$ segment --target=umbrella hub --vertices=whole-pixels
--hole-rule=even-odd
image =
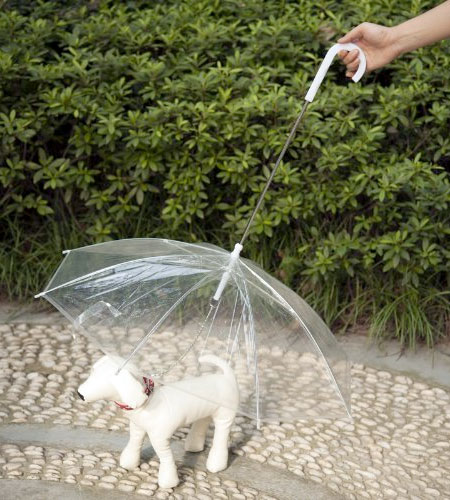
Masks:
[[[144,387],[144,392],[148,397],[153,392],[154,388],[154,382],[151,378],[143,377]],[[117,406],[123,410],[128,410],[126,411],[135,410],[139,408],[140,407],[134,408],[133,408],[126,404],[115,401],[114,402]]]
[[[225,272],[224,272],[220,281],[218,287],[212,300],[212,305],[217,305],[218,302],[228,281],[230,277],[231,272],[239,257],[243,247],[240,243],[236,243],[234,249],[230,255],[230,260],[226,268]]]

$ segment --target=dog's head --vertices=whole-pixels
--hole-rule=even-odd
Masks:
[[[83,401],[91,402],[104,399],[105,400],[119,401],[133,409],[141,407],[147,400],[147,396],[142,385],[138,381],[128,370],[124,369],[117,373],[120,364],[116,362],[109,356],[104,356],[95,363],[87,380],[78,387],[78,394]]]

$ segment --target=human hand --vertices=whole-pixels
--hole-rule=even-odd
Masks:
[[[379,68],[387,64],[399,55],[400,51],[396,47],[393,29],[383,26],[365,22],[348,32],[345,36],[338,40],[339,43],[356,43],[365,53],[367,65],[366,72]],[[350,78],[355,74],[359,65],[359,53],[356,49],[349,52],[345,51],[340,51],[339,56],[347,69],[346,76]]]

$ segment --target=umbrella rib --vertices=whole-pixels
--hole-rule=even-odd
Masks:
[[[108,288],[105,292],[105,290],[98,292],[92,295],[88,296],[88,299],[97,298],[95,297],[101,296],[105,293],[110,293],[120,289],[124,286],[123,283],[113,288]],[[124,285],[130,285],[136,283],[141,284],[144,282],[142,278],[140,278],[142,271],[129,278],[129,282]],[[165,283],[161,285],[152,289],[151,291],[156,291],[163,286],[164,286],[168,283]],[[148,279],[153,277],[157,274],[154,270],[154,272],[145,277]],[[175,276],[169,283],[177,279],[178,276]],[[165,266],[166,268],[170,268],[170,266]],[[161,268],[158,272],[161,273]],[[127,305],[130,305],[135,302],[131,302],[133,303]],[[132,297],[127,297],[128,299]]]
[[[255,394],[257,403],[256,408],[256,417],[257,429],[259,430],[261,425],[260,410],[260,393],[259,376],[257,352],[255,328],[254,327],[253,314],[247,286],[245,279],[241,278],[243,289],[244,287],[244,303],[246,307],[249,320],[250,336],[250,340],[245,332],[245,320],[244,323],[244,339],[246,343],[247,365],[249,365],[248,350],[250,341],[255,369]],[[238,280],[236,280],[237,285],[240,292],[242,294]]]
[[[130,360],[140,349],[147,341],[149,338],[165,320],[180,303],[192,292],[197,289],[206,281],[209,276],[206,276],[186,291],[166,312],[158,321],[153,327],[141,340],[131,353],[122,364],[117,371],[118,374]]]
[[[228,354],[230,340],[231,336],[232,328],[234,321],[234,319],[236,314],[237,304],[239,293],[238,289],[236,292],[236,297],[234,306],[233,313],[230,324],[230,327],[228,335],[227,344],[227,352]]]
[[[156,292],[162,288],[166,287],[167,285],[171,284],[179,278],[176,275],[173,279],[163,283],[160,285],[154,288],[135,299],[131,302],[127,303],[126,306],[129,307],[133,305],[136,301],[140,300],[150,294]],[[134,293],[133,291],[133,294],[129,297],[127,298],[131,298]]]
[[[141,241],[153,241],[157,240],[162,241],[165,243],[169,243],[178,248],[183,248],[175,243],[180,243],[176,240],[172,240],[159,238],[123,238],[125,239],[115,240],[118,241],[123,242],[127,241],[131,241],[135,242],[136,240]],[[64,250],[64,252],[72,252],[82,250],[86,248],[90,248],[97,247],[103,245],[109,245],[113,242],[109,241],[110,242],[103,242],[97,243],[90,245],[88,245],[74,249]],[[219,248],[214,248],[214,246],[208,247],[204,246],[194,243],[187,243],[186,245],[198,247],[203,249],[210,250],[217,253],[228,253],[227,251]]]
[[[104,289],[86,297],[89,300],[103,295],[106,293],[111,293],[121,289],[125,286],[130,285],[135,282],[141,282],[137,280],[139,275],[132,276],[130,272],[126,277],[127,281],[125,284],[122,280],[116,287]],[[106,280],[111,276],[109,275],[96,281],[96,284],[99,289],[102,285],[102,281]],[[120,273],[115,273],[119,279]]]
[[[316,340],[312,334],[310,330],[299,315],[279,293],[269,284],[265,281],[244,262],[241,262],[250,273],[256,277],[259,281],[263,283],[270,288],[273,293],[277,296],[280,302],[284,305],[288,307],[298,320],[302,326],[324,360],[326,369],[331,380],[334,384],[347,412],[349,418],[352,418],[347,403],[344,398],[341,390],[335,376],[332,371],[327,360],[326,359]],[[257,288],[261,289],[260,287]]]
[[[241,313],[239,316],[239,320],[238,325],[236,330],[237,334],[233,340],[233,342],[230,348],[229,349],[229,344],[228,342],[227,348],[227,352],[229,356],[228,356],[230,361],[231,360],[234,350],[234,345],[236,341],[236,339],[239,335],[240,327],[241,329],[242,317],[242,310]],[[231,340],[231,336],[230,334],[229,340]]]
[[[134,297],[139,290],[141,290],[142,284],[143,283],[138,281],[136,286],[129,296],[126,297],[117,308],[119,311],[126,306],[128,306],[128,307],[132,305],[141,298],[145,297],[146,296],[154,290],[149,291],[138,297],[131,302],[127,302]],[[156,291],[159,287],[156,287]]]
[[[161,258],[163,259],[169,257],[166,256],[162,257],[145,257],[137,259],[134,259],[109,266],[89,273],[82,276],[69,281],[55,287],[51,289],[46,290],[35,296],[36,299],[46,294],[57,290],[66,286],[72,285],[77,283],[83,280],[91,277],[108,270],[113,269],[121,265],[133,262],[137,262],[144,261],[150,259]],[[170,256],[170,258],[178,257],[182,257],[186,255],[179,255],[175,254]],[[208,269],[209,272],[213,269]]]
[[[231,348],[229,352],[229,359],[231,360],[232,357],[235,351],[235,349],[236,341],[239,336],[239,332],[240,330],[243,317],[243,314],[246,302],[245,297],[240,288],[236,276],[233,276],[233,279],[236,284],[237,288],[236,303],[237,303],[238,294],[241,299],[243,303],[240,315],[239,316],[239,321],[237,329],[236,328],[237,335],[235,335]],[[237,344],[238,350],[239,348],[239,341]],[[228,347],[229,343],[228,341],[227,348],[227,353],[228,351]],[[229,335],[229,340],[231,339],[231,335]],[[230,328],[230,334],[231,332],[231,326]]]
[[[192,243],[191,243],[185,245],[188,245],[207,250],[210,250],[220,254],[228,254],[229,252],[225,250],[219,248],[219,249],[212,248],[208,246],[208,247],[201,245],[193,243]],[[166,240],[175,246],[177,248],[188,251],[178,244],[179,242],[175,240]],[[190,255],[197,255],[193,252],[188,254]]]
[[[203,353],[206,347],[206,344],[209,338],[212,328],[213,325],[219,308],[219,305],[216,306],[218,307],[215,307],[214,315],[213,316],[209,327],[208,332],[204,341],[203,347],[199,356],[199,357],[204,354]],[[208,316],[209,318],[209,313]]]

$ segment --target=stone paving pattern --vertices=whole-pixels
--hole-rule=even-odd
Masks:
[[[96,487],[108,490],[116,489],[123,492],[155,497],[159,499],[173,499],[182,500],[186,498],[194,498],[199,500],[222,499],[252,499],[271,500],[271,497],[258,495],[258,491],[251,488],[238,488],[237,482],[228,480],[223,481],[216,475],[186,467],[179,467],[178,471],[181,485],[175,491],[158,489],[157,480],[159,461],[151,460],[147,463],[142,463],[139,468],[131,472],[124,469],[118,465],[119,454],[104,452],[95,452],[84,449],[68,450],[37,446],[29,446],[21,447],[11,444],[3,444],[1,450],[3,477],[10,479],[16,478],[21,479],[53,481],[59,481],[71,484],[77,484],[83,487]]]
[[[424,500],[436,498],[450,498],[450,390],[360,365],[352,365],[352,410],[355,422],[322,419],[314,421],[265,425],[258,432],[252,421],[244,417],[238,417],[232,431],[231,442],[232,453],[291,472],[307,480],[319,483],[349,499],[363,499],[396,498],[402,500]],[[75,392],[92,364],[101,354],[90,346],[84,338],[73,340],[70,328],[63,325],[0,325],[0,423],[29,424],[51,423],[79,428],[88,427],[125,433],[129,423],[123,412],[110,403],[102,402],[87,405],[75,397]],[[5,444],[1,447],[0,477],[71,482],[89,487],[116,489],[159,498],[266,498],[253,489],[237,484],[228,484],[215,475],[187,467],[179,469],[182,484],[173,490],[157,490],[157,462],[142,463],[135,471],[127,472],[118,465],[118,454],[77,449],[61,449]],[[173,439],[184,439],[188,429],[182,428],[176,434]]]

